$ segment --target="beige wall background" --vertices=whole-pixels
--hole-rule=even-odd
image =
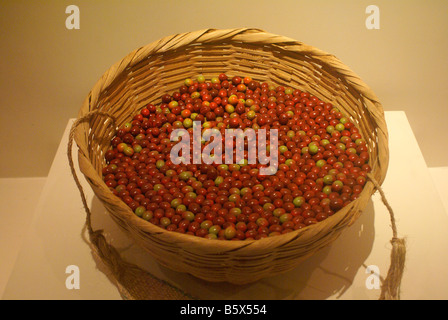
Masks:
[[[446,128],[448,119],[448,1],[444,0],[315,0],[237,1],[189,0],[103,1],[99,0],[11,1],[1,0],[0,8],[0,177],[17,177],[46,176],[69,118],[75,118],[84,99],[93,85],[108,68],[136,48],[168,35],[206,28],[254,27],[293,38],[334,54],[360,76],[377,94],[386,110],[405,110],[428,166],[448,166],[448,132]],[[373,4],[380,8],[380,30],[369,30],[365,27],[366,7]],[[74,4],[80,8],[80,30],[68,30],[65,25],[67,6]]]

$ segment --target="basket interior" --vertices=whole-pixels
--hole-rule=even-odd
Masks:
[[[305,91],[337,107],[356,124],[367,141],[370,155],[377,155],[377,125],[369,115],[367,101],[335,69],[308,55],[286,50],[267,44],[262,46],[245,43],[231,42],[218,44],[210,43],[204,44],[196,43],[163,53],[157,53],[143,58],[138,62],[126,68],[99,96],[97,104],[91,107],[115,115],[118,127],[122,125],[149,103],[160,104],[162,94],[174,92],[186,78],[193,78],[201,74],[209,78],[223,72],[230,76],[237,75],[251,76],[255,80],[298,89]],[[100,172],[105,163],[104,152],[109,149],[111,138],[115,135],[116,129],[105,123],[109,120],[99,116],[92,120],[89,142],[91,148],[90,159],[96,170]],[[370,162],[374,172],[377,162],[377,157],[371,156]]]

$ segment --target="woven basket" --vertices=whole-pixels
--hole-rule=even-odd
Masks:
[[[161,264],[173,270],[188,273],[205,280],[214,282],[225,281],[237,284],[247,283],[293,269],[301,262],[329,244],[357,219],[375,190],[373,183],[368,181],[359,198],[324,221],[283,235],[256,240],[240,241],[209,240],[193,236],[167,231],[136,216],[127,205],[111,193],[102,179],[102,169],[105,165],[104,153],[110,148],[110,140],[114,137],[116,130],[149,103],[159,104],[162,94],[174,92],[185,79],[202,74],[208,79],[223,72],[230,76],[237,75],[250,76],[256,80],[300,89],[336,106],[356,124],[369,146],[371,174],[380,185],[384,180],[388,164],[388,134],[382,106],[373,92],[358,76],[334,56],[292,39],[255,29],[244,28],[223,30],[208,29],[166,37],[133,51],[109,69],[95,85],[86,99],[79,113],[79,119],[94,111],[108,114],[115,118],[115,123],[103,114],[97,114],[78,126],[75,132],[75,140],[79,150],[79,163],[81,171],[116,223],[137,243]]]

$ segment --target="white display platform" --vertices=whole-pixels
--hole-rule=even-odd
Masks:
[[[377,266],[381,277],[385,278],[390,262],[390,241],[392,233],[389,214],[378,193],[374,194],[360,218],[332,244],[307,260],[295,269],[284,274],[265,279],[249,285],[239,286],[223,283],[208,283],[188,275],[175,272],[160,266],[147,254],[131,243],[115,225],[78,170],[93,216],[93,227],[104,229],[108,238],[127,260],[138,264],[158,276],[201,299],[378,299],[381,290],[368,287],[370,273],[366,273],[367,266]],[[121,299],[119,292],[109,279],[97,268],[89,247],[82,238],[85,215],[80,196],[70,171],[66,153],[69,131],[73,118],[68,123],[35,212],[34,217],[4,292],[3,299]],[[401,299],[448,299],[448,274],[445,267],[448,261],[448,219],[404,112],[386,112],[390,146],[390,163],[383,189],[395,213],[399,236],[407,238],[407,256],[401,291]],[[66,279],[70,276],[65,269],[72,265],[78,266],[80,273],[80,289],[66,289]],[[76,149],[74,155],[76,164]]]

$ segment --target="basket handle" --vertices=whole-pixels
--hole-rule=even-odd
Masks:
[[[382,201],[386,207],[390,215],[391,225],[392,231],[393,233],[391,241],[392,246],[390,266],[387,275],[382,284],[380,298],[380,300],[400,300],[400,289],[401,281],[404,270],[406,251],[406,242],[404,238],[398,238],[398,234],[393,209],[387,200],[384,192],[379,184],[371,173],[367,173],[367,178],[374,184],[375,188],[379,191]]]
[[[83,205],[87,216],[85,225],[89,235],[90,243],[88,243],[91,248],[94,255],[100,258],[109,270],[114,281],[123,299],[130,300],[159,300],[163,299],[170,300],[184,300],[197,299],[180,289],[133,264],[127,262],[122,259],[119,253],[112,245],[107,242],[102,230],[93,230],[91,222],[91,212],[88,206],[84,191],[76,173],[73,161],[72,152],[72,147],[76,129],[82,122],[90,120],[95,115],[99,115],[112,119],[114,126],[116,123],[116,119],[108,113],[96,110],[94,110],[77,119],[72,125],[69,135],[67,155],[71,171],[77,187],[80,193]]]

